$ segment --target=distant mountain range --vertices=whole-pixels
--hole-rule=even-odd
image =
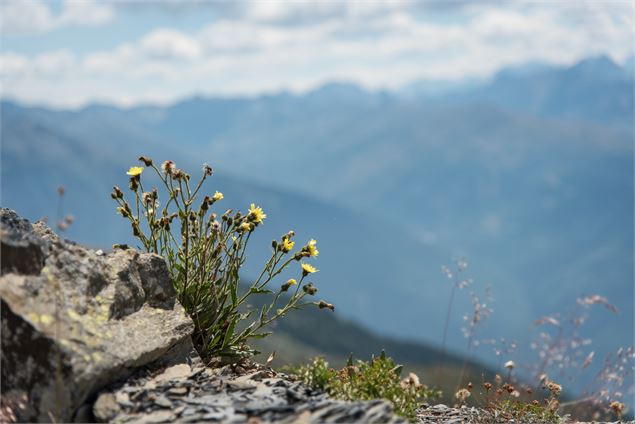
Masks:
[[[605,294],[623,311],[619,316],[600,315],[587,323],[597,357],[633,341],[633,72],[602,57],[589,59],[569,68],[534,66],[502,71],[491,80],[435,90],[424,89],[425,82],[397,92],[368,92],[352,84],[334,83],[304,95],[280,94],[249,98],[190,98],[166,107],[144,106],[125,109],[96,104],[77,111],[59,111],[2,102],[2,204],[32,218],[56,213],[55,187],[60,183],[68,187],[65,209],[78,217],[68,236],[101,247],[127,238],[128,228],[114,213],[108,194],[113,184],[125,185],[124,171],[140,153],[160,160],[171,158],[194,170],[206,161],[219,169],[209,188],[226,192],[227,206],[244,208],[252,201],[261,204],[270,215],[258,241],[260,252],[254,252],[252,263],[261,261],[269,241],[292,227],[303,238],[317,237],[321,252],[316,280],[325,296],[338,305],[338,312],[384,334],[434,343],[439,341],[450,288],[439,267],[464,254],[471,263],[467,273],[476,280],[473,289],[481,292],[486,282],[492,285],[495,313],[483,328],[482,337],[505,336],[527,346],[532,320],[568,308],[581,294]],[[452,321],[450,346],[460,352],[466,344],[460,333],[461,312]],[[454,311],[470,310],[467,288],[459,297]],[[492,352],[481,349],[480,359],[492,361]]]

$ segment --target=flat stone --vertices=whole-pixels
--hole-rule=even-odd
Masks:
[[[137,420],[130,422],[138,424],[142,424],[169,423],[173,422],[176,417],[171,411],[161,410],[163,411],[155,411],[145,415],[143,415]]]
[[[187,364],[178,364],[173,366],[169,367],[163,372],[155,377],[146,384],[147,384],[153,381],[157,384],[161,384],[170,380],[183,379],[189,377],[192,373],[191,367]]]
[[[183,387],[177,387],[173,388],[170,388],[168,391],[169,394],[176,395],[183,395],[187,394],[188,390],[187,388]]]
[[[173,404],[166,396],[160,395],[154,400],[154,404],[165,408],[170,408],[174,405]]]

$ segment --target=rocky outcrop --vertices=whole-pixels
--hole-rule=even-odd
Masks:
[[[206,367],[191,346],[193,324],[177,301],[165,262],[157,255],[139,253],[133,250],[120,250],[106,254],[61,239],[43,223],[31,224],[8,209],[0,209],[0,238],[2,245],[2,272],[0,276],[0,298],[2,310],[1,357],[2,368],[0,422],[88,422],[97,421],[123,423],[198,422],[287,422],[301,423],[340,422],[393,423],[405,421],[394,414],[391,403],[383,400],[348,402],[332,399],[264,366],[245,361],[224,366]]]
[[[42,223],[31,224],[8,209],[0,209],[1,260],[0,293],[2,312],[1,357],[2,373],[2,413],[21,421],[67,422],[74,418],[79,407],[100,389],[116,380],[126,376],[139,367],[164,358],[168,353],[191,349],[192,322],[178,302],[163,259],[156,255],[139,253],[133,250],[121,250],[106,254],[61,239]]]

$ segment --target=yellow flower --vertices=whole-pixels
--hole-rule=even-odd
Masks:
[[[133,166],[134,167],[130,167],[129,172],[128,170],[127,175],[135,177],[136,176],[140,176],[144,169],[143,167]]]
[[[247,222],[243,222],[239,227],[239,229],[246,232],[251,230],[251,225]]]
[[[286,253],[287,253],[292,250],[295,244],[296,243],[286,238],[283,239],[282,247],[282,251]]]
[[[254,203],[252,203],[249,209],[249,214],[254,223],[261,223],[263,219],[265,219],[267,216],[263,211],[261,207],[256,207]]]
[[[301,266],[301,267],[303,271],[303,275],[306,275],[317,272],[318,270],[314,267],[311,265],[306,263],[302,263]]]
[[[292,278],[293,279],[289,279],[286,284],[288,284],[290,286],[296,285],[297,283],[297,281],[296,280]]]
[[[307,245],[306,248],[307,251],[311,257],[315,257],[319,255],[319,251],[318,250],[316,247],[316,243],[317,243],[315,239],[311,239]]]
[[[216,191],[212,198],[213,198],[214,201],[218,201],[223,199],[224,197],[224,196],[221,192],[217,191]]]

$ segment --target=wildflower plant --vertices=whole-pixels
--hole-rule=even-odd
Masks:
[[[247,345],[248,340],[265,337],[271,333],[263,331],[267,325],[291,311],[311,305],[334,310],[333,304],[308,300],[317,293],[317,288],[306,278],[319,270],[304,261],[319,255],[315,239],[294,251],[293,230],[272,242],[272,252],[257,279],[241,294],[239,287],[239,272],[245,262],[247,246],[252,235],[267,217],[262,208],[252,203],[245,213],[228,210],[220,216],[211,209],[225,197],[219,190],[212,195],[200,195],[203,184],[214,172],[210,166],[204,164],[201,177],[196,184],[191,184],[191,176],[175,166],[174,162],[167,160],[158,168],[149,157],[138,158],[145,166],[133,166],[128,170],[129,188],[133,195],[132,202],[127,201],[122,189],[114,187],[111,197],[118,203],[117,212],[130,223],[132,232],[146,252],[159,254],[166,260],[179,301],[195,323],[194,341],[200,353],[207,358],[214,356],[245,357],[257,353]],[[142,175],[148,169],[157,175],[168,198],[162,205],[159,201],[159,191],[157,187],[144,191]],[[282,272],[296,262],[300,279],[289,279],[273,291],[269,288]],[[251,295],[272,294],[273,300],[258,311],[251,309],[247,302]],[[289,290],[293,293],[282,307],[276,308],[280,296]]]
[[[552,423],[556,424],[567,422],[567,416],[563,417],[558,414],[559,402],[562,387],[553,381],[543,380],[542,385],[544,392],[535,396],[532,388],[528,387],[523,388],[516,386],[510,381],[505,381],[500,375],[496,375],[493,385],[490,381],[483,381],[480,389],[471,383],[457,390],[455,397],[458,403],[454,406],[465,405],[469,402],[481,408],[482,416],[475,422],[482,423],[502,423],[515,422],[520,424],[525,423]]]
[[[349,357],[347,365],[340,370],[332,369],[323,357],[316,357],[310,364],[291,369],[291,374],[314,389],[326,392],[333,397],[349,401],[358,400],[386,399],[392,403],[396,413],[412,421],[416,419],[416,412],[421,403],[427,399],[440,397],[440,392],[429,388],[425,385],[420,383],[418,376],[412,372],[405,378],[401,377],[403,367],[397,364],[383,352],[379,357],[374,357],[369,361],[359,360],[355,362]]]

